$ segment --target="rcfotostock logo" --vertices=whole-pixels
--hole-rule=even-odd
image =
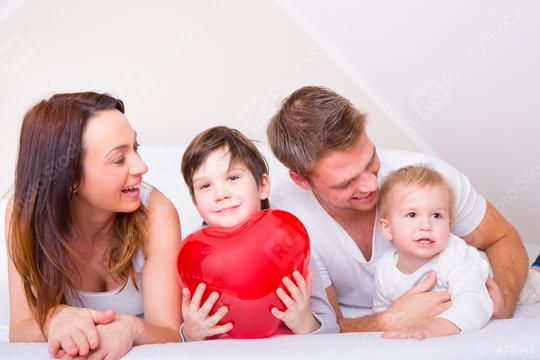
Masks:
[[[298,262],[303,251],[304,243],[300,235],[290,236],[280,236],[278,235],[267,241],[263,247],[264,252],[274,263],[280,267],[286,268],[291,262]]]
[[[288,74],[278,79],[267,88],[259,92],[252,95],[239,110],[237,120],[240,128],[247,129],[252,133],[256,133],[263,132],[268,122],[278,109],[282,99],[286,93],[283,92],[287,89],[289,91],[296,88],[301,84],[305,83],[305,79],[311,77],[311,74],[316,73],[324,59],[326,54],[323,48],[332,49],[335,44],[340,42],[343,38],[350,31],[351,25],[349,21],[344,21],[340,25],[331,41],[325,41],[323,47],[318,47],[307,53],[303,59],[293,66]]]
[[[6,75],[14,76],[22,71],[32,60],[37,61],[38,55],[36,48],[42,41],[42,35],[57,25],[60,19],[64,17],[76,2],[65,0],[60,2],[54,2],[55,6],[51,6],[46,13],[40,14],[39,21],[35,21],[18,33],[11,36],[4,43],[0,43],[0,75],[8,76]],[[0,5],[0,21],[5,17],[9,17],[21,5],[21,1],[8,1]]]
[[[488,31],[484,33],[479,43],[462,57],[456,65],[438,75],[429,78],[413,92],[409,99],[409,105],[419,116],[425,120],[429,120],[435,117],[450,101],[452,97],[452,91],[463,77],[473,69],[485,56],[491,48],[496,46],[505,35],[515,26],[525,13],[518,9],[513,9],[508,12]]]
[[[45,165],[41,174],[40,178],[27,188],[22,199],[15,205],[21,210],[26,202],[33,202],[35,197],[42,191],[47,188],[50,183],[63,174],[70,164],[72,160],[78,157],[81,150],[80,146],[74,143],[70,143],[66,153],[58,157],[56,160]]]
[[[540,176],[540,161],[539,161],[528,168],[524,171],[520,173],[514,178],[513,182],[497,199],[494,204],[499,212],[503,213],[528,189],[536,182],[539,180]]]
[[[27,62],[27,61],[33,57],[35,52],[34,48],[27,39],[19,35],[14,35],[3,44],[0,48],[0,73],[6,75],[18,72]]]
[[[179,34],[175,36],[175,40],[170,42],[168,46],[154,56],[150,61],[133,65],[123,74],[113,87],[113,94],[127,102],[136,102],[141,100],[148,94],[154,91],[159,79],[163,76],[163,69],[175,65],[174,62],[177,57],[189,50],[189,44],[196,41],[206,30],[219,17],[224,6],[225,2],[220,0],[215,0],[204,4],[206,4],[199,14],[193,17],[190,22],[182,25],[183,31]]]
[[[451,98],[451,93],[449,88],[443,84],[443,82],[436,78],[431,78],[411,96],[410,105],[416,113],[425,119],[429,119],[435,116],[438,112],[444,108]]]

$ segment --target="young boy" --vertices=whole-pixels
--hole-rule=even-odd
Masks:
[[[375,280],[374,311],[382,311],[430,271],[436,271],[438,281],[433,290],[448,289],[451,295],[452,306],[433,320],[417,327],[383,334],[386,338],[409,338],[422,339],[426,337],[445,336],[480,329],[489,321],[493,312],[493,304],[485,284],[490,272],[489,265],[478,250],[467,244],[460,238],[450,234],[450,228],[454,215],[455,196],[450,186],[439,173],[425,166],[410,166],[397,170],[386,177],[380,191],[379,207],[380,215],[380,224],[384,237],[393,242],[396,249],[385,254],[377,263]],[[538,273],[530,273],[525,289],[520,298],[520,303],[531,303],[539,300],[534,291],[537,287],[534,283],[538,281]]]
[[[189,189],[193,201],[205,223],[210,226],[233,227],[243,222],[251,215],[263,209],[269,208],[268,198],[270,189],[267,163],[252,142],[236,130],[225,127],[214,127],[203,132],[195,137],[184,153],[181,166],[183,177]],[[324,333],[339,332],[334,313],[329,304],[317,274],[308,273],[305,280],[299,272],[293,272],[294,282],[286,276],[282,282],[291,295],[287,295],[281,287],[275,291],[286,307],[283,312],[275,308],[271,310],[272,314],[283,322],[294,334]],[[220,296],[215,292],[210,295],[204,304],[200,304],[205,288],[205,284],[199,284],[192,298],[188,289],[182,289],[182,313],[184,322],[181,328],[181,333],[187,341],[202,340],[207,337],[226,333],[232,328],[232,324],[217,325],[227,312],[227,308],[223,306],[212,315],[208,313]]]

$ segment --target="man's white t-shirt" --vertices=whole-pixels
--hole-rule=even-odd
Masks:
[[[347,317],[356,317],[371,313],[374,290],[374,277],[376,261],[387,251],[393,247],[392,243],[384,238],[378,225],[379,213],[377,215],[373,230],[372,251],[372,258],[366,260],[357,245],[349,235],[321,206],[311,191],[306,191],[294,183],[289,178],[278,184],[271,197],[272,207],[289,211],[298,217],[307,229],[311,244],[311,252],[322,280],[323,288],[333,286],[343,315]],[[440,172],[447,180],[454,190],[456,197],[456,216],[451,232],[460,237],[470,234],[481,222],[486,212],[486,200],[476,192],[467,177],[443,161],[423,154],[398,150],[376,149],[382,165],[378,177],[379,185],[389,172],[405,166],[424,164]]]
[[[450,308],[437,316],[453,323],[464,332],[478,330],[488,323],[493,313],[493,303],[490,297],[485,283],[490,272],[489,265],[477,249],[469,245],[462,239],[451,234],[447,244],[443,250],[414,272],[410,274],[404,274],[398,268],[394,259],[395,251],[391,250],[386,253],[377,261],[375,279],[375,289],[373,303],[373,311],[378,312],[383,311],[405,292],[421,280],[429,270],[434,270],[437,275],[437,282],[432,291],[449,289],[453,303]]]

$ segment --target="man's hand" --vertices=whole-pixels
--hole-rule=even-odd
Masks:
[[[492,268],[498,291],[502,295],[503,301],[498,302],[493,298],[492,291],[487,288],[494,301],[495,309],[494,318],[510,318],[513,314],[518,299],[526,279],[528,270],[528,259],[527,254],[518,232],[497,210],[490,202],[488,202],[486,212],[480,225],[471,234],[461,237],[468,243],[476,247],[480,250],[485,250]]]
[[[382,314],[382,331],[392,331],[412,328],[424,324],[433,319],[451,306],[451,297],[449,291],[430,292],[436,282],[436,275],[434,271],[430,271],[426,277],[415,286],[408,290],[401,296],[387,309]]]
[[[450,321],[442,318],[436,318],[436,319],[429,321],[423,325],[403,330],[393,331],[383,333],[382,337],[389,339],[413,339],[420,340],[431,337],[435,337],[455,335],[459,334],[462,330],[460,328]]]
[[[493,302],[494,307],[493,312],[492,319],[503,319],[508,318],[512,314],[505,313],[503,309],[507,309],[504,297],[499,287],[492,277],[488,277],[486,281],[486,286],[490,296]]]

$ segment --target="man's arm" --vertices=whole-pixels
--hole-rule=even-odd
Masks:
[[[421,325],[431,320],[451,306],[449,291],[433,292],[428,291],[434,286],[436,279],[436,274],[432,271],[428,277],[406,292],[393,303],[389,308],[382,312],[357,318],[345,318],[340,310],[334,288],[331,286],[326,288],[327,297],[330,303],[335,310],[338,324],[341,332],[382,331],[390,331],[403,329]]]
[[[333,286],[330,286],[325,289],[328,299],[336,314],[337,322],[341,332],[371,331],[378,331],[382,326],[382,319],[381,313],[372,315],[365,316],[358,318],[350,319],[352,318],[344,318],[342,314],[338,303],[336,294]]]
[[[508,318],[512,316],[516,306],[517,301],[526,279],[528,270],[528,259],[527,254],[520,237],[516,230],[496,209],[491,203],[487,202],[486,214],[478,227],[470,234],[462,237],[465,241],[481,250],[485,251],[490,262],[494,275],[494,279],[500,289],[503,301],[503,304],[495,304],[494,318]]]
[[[402,330],[387,332],[383,334],[383,338],[394,339],[403,339],[412,338],[418,340],[420,340],[431,337],[437,337],[455,335],[459,334],[462,330],[460,328],[450,321],[442,318],[436,318],[420,326]]]

